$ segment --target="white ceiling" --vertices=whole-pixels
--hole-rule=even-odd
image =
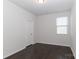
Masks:
[[[18,5],[19,6],[20,6],[25,9],[35,14],[36,15],[48,14],[49,13],[58,12],[62,11],[69,10],[71,9],[73,4],[73,0],[47,0],[47,3],[43,4],[36,4],[34,0],[9,0],[12,2]]]

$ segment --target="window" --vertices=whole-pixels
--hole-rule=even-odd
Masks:
[[[68,17],[58,17],[56,20],[57,32],[57,34],[68,34]]]

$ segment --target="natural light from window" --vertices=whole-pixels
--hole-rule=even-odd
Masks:
[[[57,34],[68,34],[68,17],[58,17],[56,20],[57,32]]]

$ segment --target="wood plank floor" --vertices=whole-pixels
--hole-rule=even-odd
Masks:
[[[74,59],[71,49],[68,47],[63,46],[51,45],[39,43],[36,44],[32,45],[31,45],[26,48],[23,50],[9,57],[5,58],[6,59]]]

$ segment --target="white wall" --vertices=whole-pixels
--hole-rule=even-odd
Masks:
[[[35,34],[34,38],[36,42],[41,43],[53,44],[56,45],[69,46],[71,45],[70,32],[69,30],[69,34],[65,35],[57,35],[56,32],[56,18],[62,16],[68,16],[69,17],[69,21],[70,21],[70,11],[66,11],[68,12],[63,12],[50,14],[46,15],[38,16],[36,20],[35,21],[35,25],[34,23],[35,27],[34,30],[35,28],[34,32]],[[68,26],[70,27],[70,25]],[[70,30],[70,28],[68,29]],[[71,23],[69,23],[69,24],[70,24]]]
[[[32,14],[22,9],[16,5],[12,3],[7,0],[4,0],[4,21],[3,19],[4,24],[2,25],[4,25],[3,30],[4,28],[3,32],[4,30],[3,34],[5,35],[3,35],[4,43],[4,49],[3,47],[4,51],[3,49],[4,53],[4,58],[17,52],[22,49],[26,46],[32,43],[34,43],[33,40],[33,36],[31,36],[31,33],[33,33],[33,22],[35,18],[36,17]]]
[[[16,5],[12,3],[7,0],[4,0],[4,22],[3,20],[4,24],[3,23],[4,27],[4,31],[3,29],[4,33],[3,31],[4,36],[3,34],[4,38],[3,36],[4,40],[4,58],[17,52],[22,49],[26,46],[30,44],[35,42],[38,43],[44,43],[57,45],[70,46],[71,46],[72,49],[75,54],[75,13],[74,15],[75,11],[75,8],[72,9],[71,16],[71,20],[70,19],[70,11],[56,13],[45,15],[43,15],[35,17],[34,15],[27,11],[22,9]],[[71,33],[69,30],[69,34],[67,35],[57,35],[56,32],[56,18],[61,16],[67,16],[69,17],[69,29],[70,31],[71,29]],[[33,27],[34,29],[34,34],[33,31]],[[34,35],[34,40],[33,37],[33,33]],[[31,35],[32,32],[32,37]],[[71,22],[70,24],[70,20]],[[33,25],[34,23],[34,27]]]
[[[71,36],[72,42],[71,47],[74,55],[76,58],[76,8],[75,3],[71,11]]]

